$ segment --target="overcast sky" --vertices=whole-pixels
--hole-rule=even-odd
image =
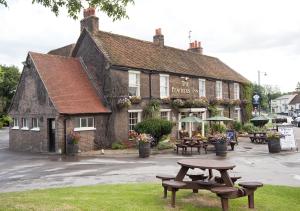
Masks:
[[[253,82],[257,82],[258,69],[268,75],[261,74],[261,84],[267,84],[280,87],[281,91],[285,92],[294,90],[298,81],[300,81],[300,1],[296,0],[247,0],[183,0],[135,0],[135,5],[128,7],[129,18],[114,22],[105,15],[99,12],[97,14],[100,19],[100,30],[111,32],[145,40],[152,41],[155,29],[160,27],[165,37],[165,45],[187,50],[189,41],[189,30],[193,40],[201,41],[204,54],[217,57]],[[79,20],[72,20],[64,11],[57,17],[47,8],[37,5],[32,5],[30,0],[8,0],[9,8],[0,7],[0,64],[12,64],[22,67],[21,62],[25,60],[28,51],[32,51],[45,53],[52,49],[76,42],[79,35],[80,27]]]

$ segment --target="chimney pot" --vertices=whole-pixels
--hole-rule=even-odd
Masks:
[[[195,41],[190,43],[190,47],[189,47],[188,51],[197,53],[202,54],[203,49],[202,49],[200,40],[199,43],[196,39]]]
[[[84,19],[82,19],[80,23],[81,23],[81,33],[85,27],[90,33],[94,33],[98,31],[99,31],[99,21],[98,17],[95,16],[95,8],[91,7],[88,8],[83,10],[83,13]]]

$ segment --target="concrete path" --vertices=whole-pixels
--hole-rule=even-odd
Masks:
[[[123,156],[118,156],[118,158],[100,157],[68,157],[53,155],[31,154],[11,152],[7,150],[8,140],[7,129],[0,130],[0,192],[5,192],[54,187],[87,185],[135,182],[158,182],[155,178],[155,174],[176,174],[180,166],[176,164],[177,160],[184,158],[191,158],[190,156],[183,156],[172,153],[152,156],[148,159],[140,159],[135,155]],[[262,145],[252,144],[248,138],[241,140],[235,151],[228,153],[227,160],[233,163],[237,166],[231,173],[233,175],[238,175],[242,176],[244,181],[260,181],[267,184],[272,184],[296,186],[300,186],[300,153],[287,151],[279,154],[268,154],[267,145]],[[192,158],[199,158],[220,159],[216,157],[214,153],[210,152],[207,154],[193,155]],[[295,134],[299,146],[300,140],[300,128],[295,128]]]

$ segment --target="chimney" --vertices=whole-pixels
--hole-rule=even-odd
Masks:
[[[201,42],[193,41],[195,42],[190,43],[190,45],[188,51],[197,53],[202,54],[203,52],[203,48],[201,46]]]
[[[164,46],[164,35],[162,35],[161,30],[161,28],[159,28],[155,30],[155,35],[153,37],[153,43],[162,47]]]
[[[95,8],[91,7],[84,9],[83,13],[84,19],[83,18],[80,22],[81,26],[81,33],[85,27],[90,33],[94,33],[98,31],[99,31],[99,18],[95,16]]]

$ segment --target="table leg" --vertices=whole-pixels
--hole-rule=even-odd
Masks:
[[[189,169],[188,167],[182,166],[175,179],[175,181],[182,181],[184,178]]]
[[[221,175],[221,177],[226,185],[226,186],[233,187],[234,185],[227,171],[228,170],[219,170]]]
[[[212,169],[209,169],[209,181],[212,177],[213,179],[213,176]]]

